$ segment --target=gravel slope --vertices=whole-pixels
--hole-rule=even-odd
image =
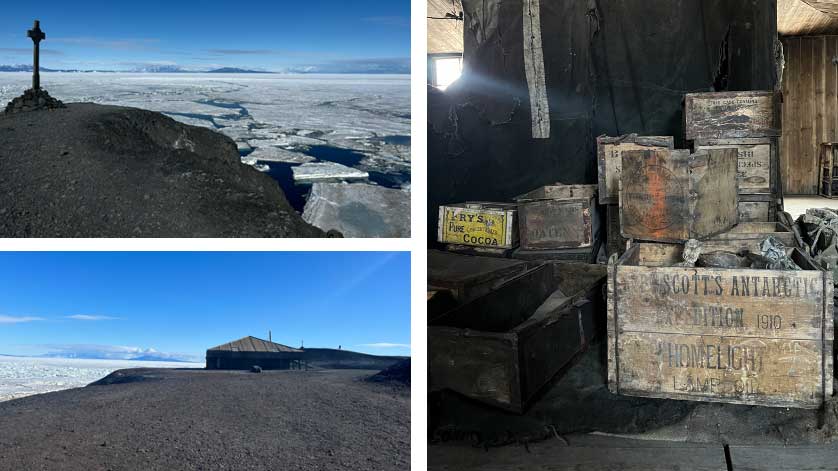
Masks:
[[[39,395],[0,403],[0,470],[15,470],[383,470],[410,469],[410,388],[363,381],[376,371],[343,370],[295,371],[267,371],[260,374],[234,371],[139,369],[117,371],[100,385]]]
[[[159,113],[131,108],[72,102],[62,109],[0,115],[0,237],[320,237],[324,232],[304,222],[287,201],[281,189],[273,179],[241,163],[235,144],[227,137],[207,129],[181,124]]]

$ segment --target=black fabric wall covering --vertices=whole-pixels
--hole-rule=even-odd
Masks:
[[[428,184],[429,242],[435,241],[438,205],[469,200],[507,201],[514,196],[551,182],[596,183],[595,136],[617,134],[674,135],[677,147],[685,147],[682,110],[684,93],[719,90],[771,90],[778,84],[775,56],[776,24],[776,0],[541,0],[540,15],[545,73],[550,111],[550,139],[533,139],[528,88],[524,69],[522,0],[463,0],[465,23],[464,75],[444,93],[428,88]]]

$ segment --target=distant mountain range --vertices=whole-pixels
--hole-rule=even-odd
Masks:
[[[53,69],[40,67],[40,72],[97,73],[215,73],[258,74],[281,74],[285,73],[292,74],[410,74],[409,65],[399,65],[389,66],[359,64],[339,65],[292,67],[282,72],[277,72],[229,67],[225,67],[209,70],[186,69],[175,65],[157,65],[145,66],[129,70],[93,70],[71,69]],[[0,65],[0,72],[32,72],[33,68],[31,65]]]
[[[275,72],[252,70],[228,67],[221,68],[207,71],[207,73],[266,73],[270,74]]]
[[[186,363],[202,362],[204,360],[198,357],[190,358],[168,356],[165,354],[161,355],[147,354],[135,356],[116,356],[96,354],[79,354],[57,353],[50,353],[39,355],[16,355],[0,354],[0,357],[35,358],[53,358],[76,359],[114,360],[143,361],[156,361],[163,362]]]
[[[83,353],[72,354],[70,353],[49,353],[35,356],[41,358],[62,358],[85,359],[112,360],[148,361],[173,362],[181,362],[186,363],[195,361],[198,359],[187,359],[180,357],[176,357],[165,354],[158,355],[150,353],[139,355],[121,355],[117,356],[92,353],[87,354]]]

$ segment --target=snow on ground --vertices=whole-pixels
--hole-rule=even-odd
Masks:
[[[115,370],[129,368],[205,368],[203,363],[168,362],[121,360],[107,360],[0,356],[0,401],[8,400],[31,395],[85,386],[106,376]]]

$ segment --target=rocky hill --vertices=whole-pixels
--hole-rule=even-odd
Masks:
[[[345,350],[322,348],[304,348],[304,357],[310,367],[329,369],[362,369],[381,370],[389,367],[407,358],[402,356],[383,356],[367,354]]]
[[[236,146],[231,139],[210,130],[181,124],[159,113],[131,108],[72,102],[66,108],[0,115],[0,237],[320,237],[323,232],[307,223],[295,212],[274,180],[249,166],[241,164]]]

